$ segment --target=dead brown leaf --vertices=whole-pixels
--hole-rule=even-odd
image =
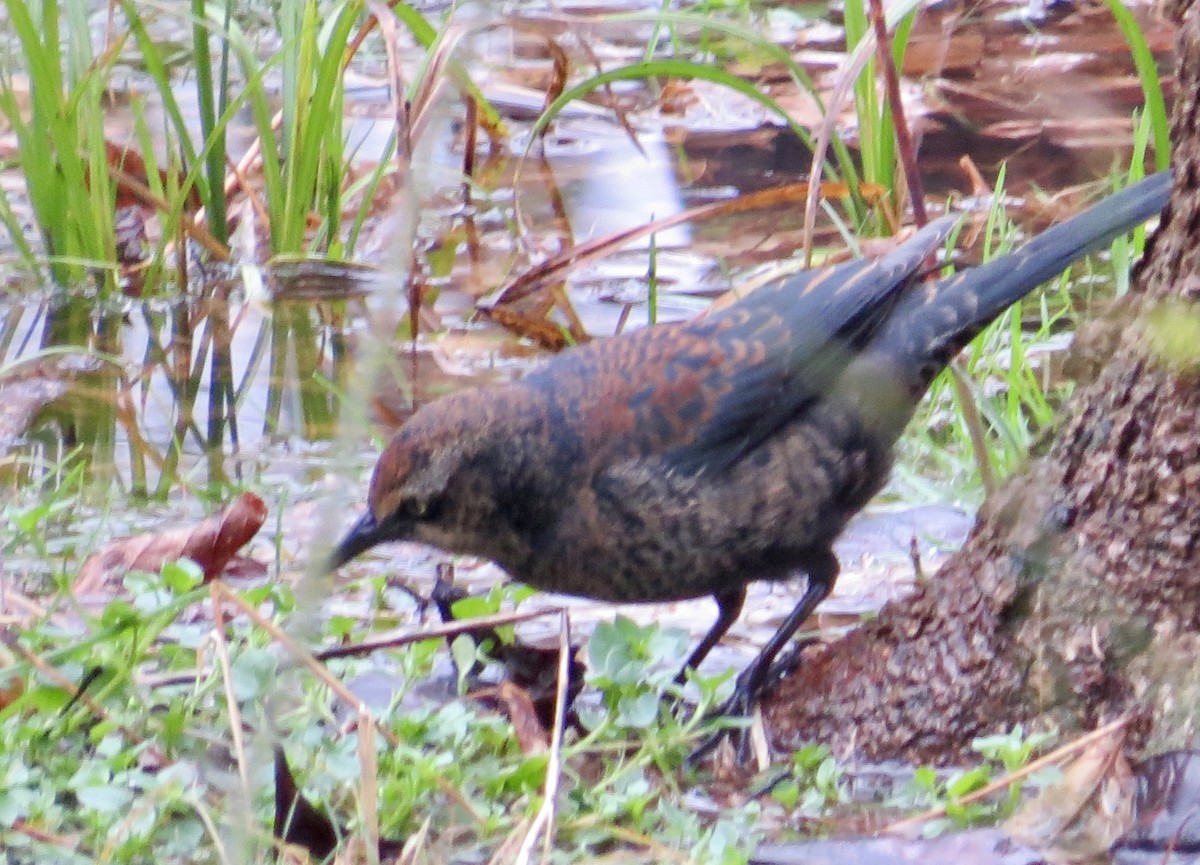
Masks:
[[[116,209],[152,204],[146,200],[143,192],[150,184],[149,169],[142,155],[129,144],[119,144],[105,139],[106,160],[110,172],[114,178],[116,187]],[[203,206],[198,189],[193,185],[184,204],[186,212],[193,213]],[[157,172],[160,184],[168,189],[179,185],[181,178],[161,168]]]
[[[552,321],[534,318],[512,309],[498,306],[480,309],[481,314],[520,336],[530,340],[542,347],[557,352],[567,347],[568,341],[563,329]]]
[[[1131,826],[1134,784],[1131,770],[1123,754],[1126,728],[1121,725],[1105,736],[1089,743],[1063,770],[1062,780],[1047,787],[1004,823],[1003,829],[1013,838],[1047,853],[1047,858],[1056,861],[1083,861],[1106,853],[1112,845]]]
[[[14,675],[6,680],[0,680],[0,710],[6,709],[24,693],[24,680]]]
[[[494,695],[503,705],[513,725],[514,733],[523,754],[529,755],[546,753],[549,749],[550,739],[549,733],[542,724],[533,701],[527,691],[506,679],[496,687]]]
[[[234,561],[237,551],[251,539],[265,521],[267,506],[260,497],[250,492],[244,492],[221,512],[195,525],[118,539],[87,559],[75,584],[76,595],[95,594],[131,570],[156,572],[163,564],[182,558],[191,559],[203,569],[205,583],[215,579]]]

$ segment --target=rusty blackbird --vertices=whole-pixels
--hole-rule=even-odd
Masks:
[[[1012,303],[1083,256],[1162,211],[1170,192],[1171,176],[1164,172],[1133,185],[988,264],[939,280],[919,281],[923,264],[951,233],[956,219],[943,216],[879,259],[801,273],[759,288],[724,309],[683,322],[659,325],[563,352],[514,383],[458,392],[420,408],[397,432],[380,457],[370,487],[368,509],[334,550],[328,566],[334,569],[377,543],[403,539],[493,560],[516,579],[545,590],[617,602],[671,601],[711,595],[719,606],[716,622],[685,663],[695,667],[739,616],[749,582],[807,575],[806,592],[738,681],[730,708],[748,710],[776,655],[832,587],[839,567],[831,545],[848,521],[886,483],[894,444],[931,380],[968,341]]]

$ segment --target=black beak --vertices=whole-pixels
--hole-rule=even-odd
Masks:
[[[366,550],[378,544],[391,539],[380,524],[376,520],[369,508],[363,515],[350,529],[330,555],[325,572],[330,573],[348,562]]]

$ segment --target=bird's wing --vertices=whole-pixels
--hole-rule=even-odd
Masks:
[[[943,244],[957,220],[947,216],[928,225],[889,254],[874,260],[853,262],[826,269],[802,273],[760,288],[722,312],[682,325],[681,334],[710,341],[714,355],[725,359],[707,371],[703,388],[713,401],[704,421],[693,430],[689,440],[667,450],[664,456],[673,469],[686,473],[718,471],[737,461],[784,425],[800,415],[831,386],[888,315],[901,289],[907,286],[929,255]]]
[[[887,358],[893,368],[905,371],[912,377],[910,387],[923,390],[935,374],[986,325],[1038,285],[1057,276],[1079,258],[1108,246],[1115,237],[1131,230],[1162,211],[1167,204],[1172,190],[1172,173],[1167,171],[1150,176],[1094,204],[1090,208],[1026,241],[1018,250],[942,281],[935,291],[909,292],[890,317],[887,324],[872,340],[871,352]]]

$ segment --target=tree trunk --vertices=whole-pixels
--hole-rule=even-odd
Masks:
[[[1055,443],[987,502],[965,547],[929,582],[841,640],[808,653],[797,671],[782,682],[763,707],[775,745],[785,749],[816,739],[873,759],[940,760],[964,752],[976,736],[1004,731],[1019,722],[1071,730],[1132,710],[1141,742],[1163,747],[1189,741],[1200,709],[1200,429],[1200,209],[1200,3],[1180,13],[1179,87],[1171,125],[1176,190],[1135,280],[1133,295],[1101,323],[1103,370],[1092,384],[1077,391]],[[1083,351],[1088,340],[1081,335],[1072,351]]]

